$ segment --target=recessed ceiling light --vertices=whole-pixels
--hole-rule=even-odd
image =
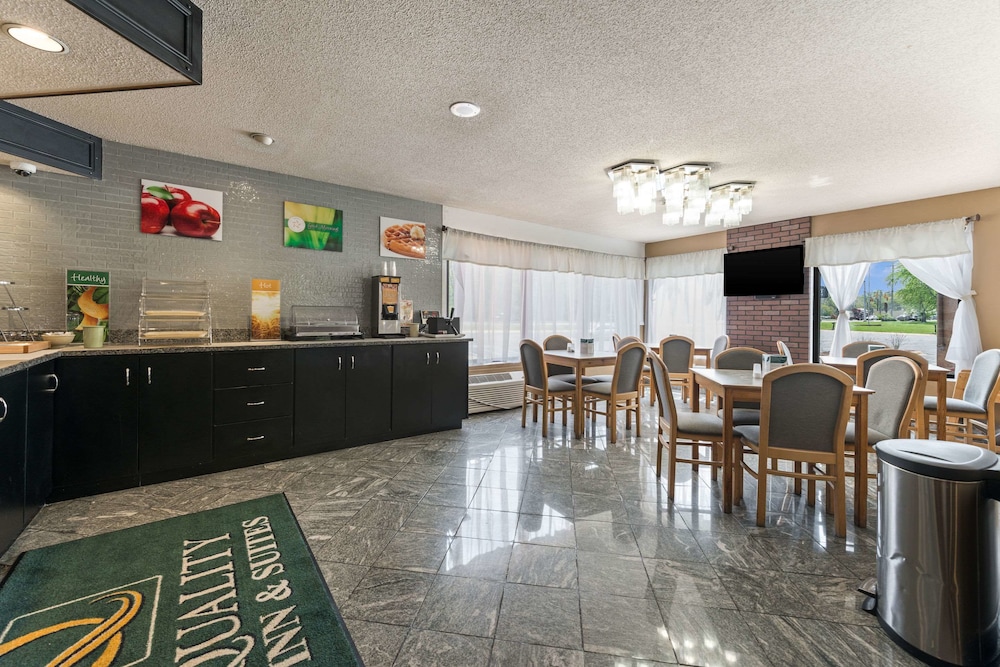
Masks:
[[[469,118],[477,116],[480,112],[480,107],[474,103],[468,102],[456,102],[450,106],[451,113],[456,116],[462,118]]]
[[[270,136],[262,133],[251,133],[250,137],[256,141],[266,146],[270,146],[274,143],[274,139]]]
[[[8,23],[0,26],[12,38],[24,44],[40,50],[52,53],[64,53],[69,50],[65,43],[39,30],[18,24]]]

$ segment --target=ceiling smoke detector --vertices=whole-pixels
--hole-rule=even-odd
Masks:
[[[456,102],[449,107],[452,114],[460,118],[471,118],[477,116],[480,112],[480,107],[474,103],[470,102]]]

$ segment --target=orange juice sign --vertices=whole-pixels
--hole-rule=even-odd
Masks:
[[[106,338],[109,327],[110,279],[109,272],[81,270],[67,270],[67,308],[66,323],[67,331],[75,332],[74,342],[82,341],[83,326],[91,325],[104,325]]]
[[[280,281],[276,280],[252,279],[251,328],[251,340],[273,340],[280,339]]]

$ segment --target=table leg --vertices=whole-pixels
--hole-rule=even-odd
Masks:
[[[584,416],[582,387],[583,367],[579,362],[576,366],[575,396],[574,401],[574,434],[576,438],[582,438],[584,430]]]
[[[936,438],[943,441],[947,439],[946,409],[947,391],[947,380],[944,378],[939,378],[937,382],[937,403],[936,410],[937,428]]]
[[[696,375],[692,373],[691,376],[691,388],[693,396],[700,396],[700,389]],[[700,401],[693,401],[691,408],[692,412],[699,412],[700,406]]]
[[[867,421],[867,395],[860,395],[855,413],[855,491],[854,496],[855,518],[855,525],[862,528],[866,527],[867,519],[868,452]]]
[[[734,501],[734,477],[735,473],[734,466],[734,454],[733,423],[732,402],[731,397],[724,389],[722,394],[716,393],[723,401],[723,434],[724,438],[723,447],[723,487],[722,491],[723,499],[723,513],[732,513]]]

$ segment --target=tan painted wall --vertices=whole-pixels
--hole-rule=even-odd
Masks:
[[[711,233],[646,244],[646,257],[653,257],[726,248],[726,231]]]
[[[976,303],[984,349],[1000,348],[1000,265],[993,251],[1000,250],[1000,188],[990,189],[818,216],[812,217],[812,235],[819,236],[948,219],[980,214],[981,220],[974,225],[974,251],[973,288],[977,292]]]

